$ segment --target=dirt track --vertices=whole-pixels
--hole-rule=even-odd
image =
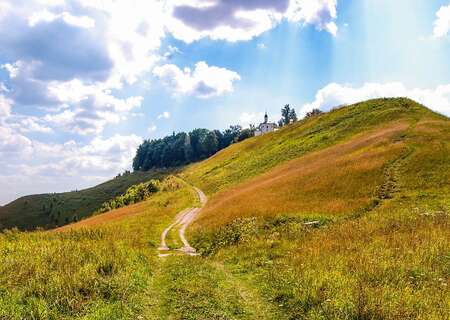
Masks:
[[[200,208],[192,208],[186,209],[179,213],[176,217],[173,223],[168,226],[161,234],[161,241],[160,246],[157,250],[164,252],[159,254],[160,257],[168,256],[172,253],[170,249],[167,245],[166,240],[167,236],[172,229],[178,228],[178,234],[180,239],[184,246],[175,250],[190,255],[196,255],[196,251],[189,243],[185,236],[186,229],[194,220],[198,214],[207,202],[207,198],[205,194],[199,189],[194,187],[200,201]]]

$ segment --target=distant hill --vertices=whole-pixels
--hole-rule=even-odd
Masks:
[[[162,170],[158,171],[138,172],[120,176],[94,187],[82,190],[62,193],[31,195],[22,197],[4,206],[0,207],[0,229],[8,229],[16,227],[22,230],[32,230],[38,227],[46,229],[64,225],[82,219],[91,215],[105,202],[123,193],[131,186],[154,178],[158,178],[166,174]]]

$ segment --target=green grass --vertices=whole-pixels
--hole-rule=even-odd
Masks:
[[[89,189],[62,193],[34,195],[20,198],[0,208],[0,229],[8,229],[16,227],[22,230],[33,230],[39,227],[47,229],[78,221],[91,215],[102,206],[103,203],[115,197],[124,193],[130,186],[156,178],[161,178],[167,174],[163,171],[151,171],[147,172],[138,172],[116,178]]]
[[[296,212],[283,212],[284,206],[271,198],[267,206],[267,211],[259,210],[258,203],[240,189],[260,183],[263,178],[251,179],[233,188],[229,201],[224,192],[218,192],[213,196],[193,232],[194,243],[207,258],[208,263],[220,262],[239,279],[256,290],[267,303],[278,309],[281,319],[450,319],[450,120],[425,113],[419,109],[417,113],[402,115],[410,127],[392,141],[379,144],[384,149],[401,142],[403,151],[392,159],[387,159],[381,179],[372,187],[372,202],[360,208],[350,208],[345,216],[336,216],[333,212],[321,209],[319,215],[300,209],[315,200],[312,195],[302,199],[301,205]],[[345,195],[352,193],[356,195],[373,181],[358,181],[351,170],[339,168],[337,156],[335,160],[327,160],[328,167],[336,168],[344,174],[333,186],[339,190],[339,181],[345,181]],[[335,177],[323,168],[314,172],[316,193],[323,194],[324,202],[331,201],[326,193],[337,199],[341,196],[321,181]],[[279,192],[281,185],[270,183],[251,190],[263,199]],[[229,221],[225,213],[231,210],[238,211],[243,218]],[[278,177],[279,167],[261,177]],[[313,219],[321,222],[313,228],[303,223]],[[301,193],[307,193],[310,185],[299,184]],[[371,150],[364,146],[359,152],[369,154]],[[317,156],[323,159],[323,152],[328,153],[327,148]],[[290,192],[295,194],[296,190],[291,187]],[[289,162],[285,168],[293,167]],[[316,206],[327,208],[326,204]]]
[[[190,166],[182,172],[182,176],[188,181],[199,187],[208,194],[214,194],[260,174],[284,162],[336,144],[352,137],[356,134],[369,130],[386,123],[398,120],[405,120],[409,122],[414,122],[424,118],[435,119],[444,119],[446,118],[434,113],[413,101],[403,98],[396,99],[376,99],[337,109],[317,117],[301,121],[284,128],[280,131],[249,139],[243,142],[235,144],[204,161]]]
[[[185,186],[178,190],[158,193],[145,203],[146,209],[140,214],[127,219],[95,227],[56,233],[40,231],[30,232],[8,231],[0,235],[0,319],[136,319],[148,303],[153,302],[153,297],[145,295],[154,275],[160,269],[160,262],[156,254],[159,236],[162,230],[173,218],[178,211],[190,206],[194,200],[191,190]]]

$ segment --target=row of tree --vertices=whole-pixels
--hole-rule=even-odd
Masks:
[[[211,156],[235,142],[242,141],[253,136],[256,128],[253,124],[247,130],[238,125],[234,125],[223,131],[218,130],[196,129],[188,133],[182,132],[165,137],[161,139],[145,140],[139,147],[133,162],[133,170],[147,171],[153,168],[159,168],[179,166],[204,159]],[[295,109],[288,104],[281,109],[282,119],[278,122],[279,128],[298,121],[297,115]],[[306,115],[307,118],[320,114],[321,110],[315,109]]]
[[[142,143],[139,147],[133,162],[133,170],[147,171],[153,168],[172,167],[181,165],[201,160],[210,157],[218,151],[227,147],[234,142],[242,141],[254,135],[254,128],[244,129],[238,125],[229,128],[223,131],[215,130],[211,131],[207,129],[196,129],[188,133],[182,132],[165,137],[161,139],[147,140]]]

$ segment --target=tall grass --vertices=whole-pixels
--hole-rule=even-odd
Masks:
[[[17,231],[7,231],[0,235],[0,314],[0,319],[134,319],[151,297],[145,295],[153,274],[158,268],[156,253],[160,232],[180,210],[191,205],[194,200],[193,193],[185,186],[178,190],[160,192],[144,203],[122,209],[129,211],[126,219],[108,219],[108,215],[114,216],[114,212],[106,214],[101,224],[84,228],[78,227],[61,232],[45,232],[41,231],[25,233]]]
[[[310,154],[277,167],[262,175],[212,196],[208,205],[192,231],[195,244],[210,262],[221,263],[238,278],[255,287],[264,299],[279,310],[281,319],[450,319],[450,121],[446,119],[439,120],[421,111],[398,120],[345,140],[341,144]],[[320,223],[311,225],[304,222],[314,220]]]

